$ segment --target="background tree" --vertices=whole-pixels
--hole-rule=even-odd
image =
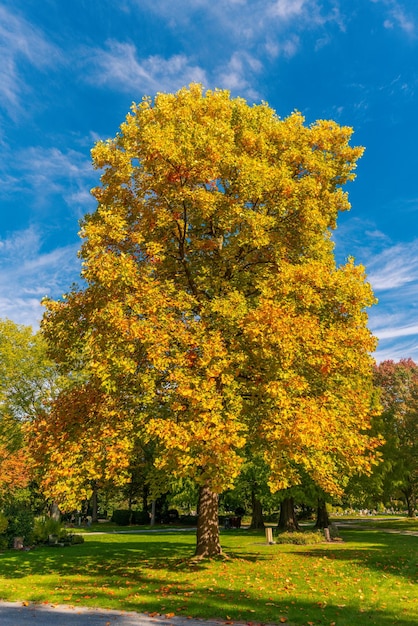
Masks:
[[[372,480],[380,496],[387,501],[392,497],[397,496],[400,492],[406,504],[409,517],[415,516],[418,491],[418,367],[412,359],[402,359],[397,363],[391,360],[382,361],[375,369],[375,382],[380,391],[380,397],[383,408],[383,412],[375,420],[375,427],[384,435],[385,443],[382,449],[383,462],[375,471]]]
[[[108,395],[87,383],[66,388],[38,414],[36,419],[27,430],[27,439],[32,457],[35,462],[44,494],[57,501],[63,511],[72,511],[80,508],[82,502],[90,499],[93,491],[93,483],[105,488],[108,482],[120,487],[130,481],[130,460],[136,451],[137,437],[128,419],[123,420],[120,410]]]
[[[55,365],[47,356],[47,347],[43,336],[39,333],[34,333],[31,327],[19,325],[7,319],[0,321],[0,406],[1,416],[8,415],[14,417],[16,424],[33,418],[46,400],[56,393],[58,386],[57,371]]]
[[[31,478],[30,465],[24,443],[23,425],[33,420],[48,399],[57,392],[57,375],[56,368],[46,354],[46,344],[40,333],[33,333],[31,327],[19,325],[9,320],[0,320],[0,493],[11,496],[19,490],[28,486]]]
[[[368,471],[375,442],[367,435],[371,410],[371,352],[375,345],[363,310],[374,301],[362,269],[352,263],[336,268],[330,235],[339,212],[350,208],[342,186],[349,180],[362,149],[348,146],[352,130],[330,121],[319,121],[307,128],[299,112],[282,120],[266,104],[251,106],[221,90],[204,92],[197,84],[173,94],[160,94],[133,106],[115,139],[98,143],[92,152],[95,166],[102,169],[101,186],[93,191],[99,207],[81,223],[84,290],[74,290],[60,302],[47,301],[43,329],[53,356],[65,369],[81,365],[88,374],[88,385],[101,397],[105,407],[90,413],[80,444],[89,437],[102,438],[105,427],[110,443],[106,460],[98,444],[89,443],[104,461],[107,473],[124,480],[136,432],[156,443],[156,467],[177,477],[190,476],[200,488],[196,555],[204,556],[221,553],[218,526],[218,494],[232,485],[242,466],[245,443],[250,440],[270,468],[270,489],[277,490],[299,481],[298,465],[327,491],[338,490],[338,476],[356,466]],[[95,470],[84,455],[85,474],[91,478]],[[63,407],[77,397],[62,397]],[[71,419],[62,426],[71,430]]]
[[[244,509],[246,514],[251,516],[250,528],[255,529],[264,529],[263,511],[264,507],[270,508],[277,498],[272,495],[268,487],[269,469],[262,456],[254,454],[247,453],[246,458],[239,475],[235,481],[233,489],[223,493],[221,496],[221,507],[226,511],[235,511],[239,509]]]

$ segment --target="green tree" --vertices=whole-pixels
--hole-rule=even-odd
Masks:
[[[414,518],[416,510],[418,491],[418,367],[412,359],[402,359],[397,363],[392,360],[382,361],[375,369],[375,382],[380,391],[380,397],[383,408],[383,412],[375,419],[375,427],[384,435],[385,443],[382,449],[383,463],[375,470],[372,480],[379,495],[387,500],[400,492],[406,504],[409,516]]]
[[[265,104],[252,106],[222,90],[204,92],[197,84],[173,94],[159,94],[134,106],[114,139],[98,143],[92,152],[95,166],[102,169],[101,186],[93,190],[99,208],[84,219],[81,230],[84,289],[71,291],[61,302],[47,301],[43,327],[53,357],[69,370],[82,364],[88,375],[87,387],[60,398],[60,429],[68,435],[81,420],[79,445],[90,448],[92,458],[78,455],[78,462],[87,476],[96,471],[91,460],[98,455],[108,476],[128,481],[127,469],[138,438],[155,442],[157,468],[176,477],[190,476],[200,489],[196,555],[205,556],[221,553],[217,520],[219,492],[231,487],[243,464],[245,443],[250,442],[270,468],[269,488],[277,490],[300,481],[299,466],[327,491],[339,491],[339,476],[359,467],[368,471],[375,442],[368,436],[372,395],[370,354],[375,346],[364,309],[375,301],[362,269],[351,262],[337,268],[330,235],[339,213],[350,207],[342,186],[354,177],[353,170],[363,149],[348,146],[352,130],[322,119],[308,127],[298,112],[282,120]],[[87,416],[69,407],[87,388],[97,402]]]
[[[27,485],[30,479],[29,464],[24,443],[23,424],[33,420],[39,411],[43,409],[45,401],[55,393],[57,377],[56,368],[46,354],[46,344],[40,333],[33,333],[31,327],[16,324],[10,320],[0,320],[0,491],[12,492]]]

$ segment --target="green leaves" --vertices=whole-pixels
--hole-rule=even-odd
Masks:
[[[24,442],[24,424],[31,423],[37,415],[44,411],[47,404],[58,392],[60,381],[56,367],[46,354],[46,343],[40,333],[34,334],[30,327],[18,325],[7,319],[0,321],[0,495],[27,486],[31,476],[31,468]]]

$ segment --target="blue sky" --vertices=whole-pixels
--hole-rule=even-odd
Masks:
[[[78,277],[78,220],[96,207],[88,191],[98,183],[99,174],[91,168],[90,151],[96,140],[114,136],[133,102],[159,91],[173,91],[192,82],[228,89],[252,102],[267,101],[283,118],[296,109],[304,113],[307,123],[330,118],[355,128],[353,143],[367,147],[358,167],[356,181],[348,186],[352,211],[341,216],[335,236],[337,259],[342,262],[349,255],[365,266],[379,302],[370,312],[370,327],[380,339],[376,359],[411,357],[418,361],[418,5],[416,0],[117,0],[0,0],[0,316],[37,327],[43,311],[39,303],[43,296],[59,297]]]

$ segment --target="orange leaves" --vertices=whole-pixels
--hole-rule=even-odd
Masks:
[[[248,361],[254,374],[252,383],[259,399],[256,407],[259,417],[258,434],[266,446],[265,457],[272,470],[270,485],[272,489],[281,488],[300,482],[294,464],[303,467],[322,488],[331,493],[341,493],[342,478],[354,471],[369,471],[371,457],[378,442],[363,433],[369,428],[372,400],[371,372],[372,360],[369,353],[373,348],[374,340],[365,326],[362,309],[370,303],[370,288],[364,281],[364,275],[350,264],[342,268],[336,268],[330,260],[305,263],[298,265],[283,264],[275,284],[269,284],[256,306],[240,321],[248,351]],[[258,364],[263,365],[265,376],[256,375]]]
[[[88,383],[63,391],[52,405],[49,413],[44,415],[43,419],[35,422],[27,431],[27,442],[34,465],[40,474],[45,494],[57,500],[64,511],[77,507],[82,498],[90,497],[91,481],[112,482],[120,484],[127,480],[129,476],[127,472],[130,458],[135,441],[131,424],[123,410],[114,399]]]
[[[8,451],[5,446],[0,445],[0,492],[12,492],[18,489],[26,487],[30,480],[30,462],[26,450],[23,449],[12,452]]]

